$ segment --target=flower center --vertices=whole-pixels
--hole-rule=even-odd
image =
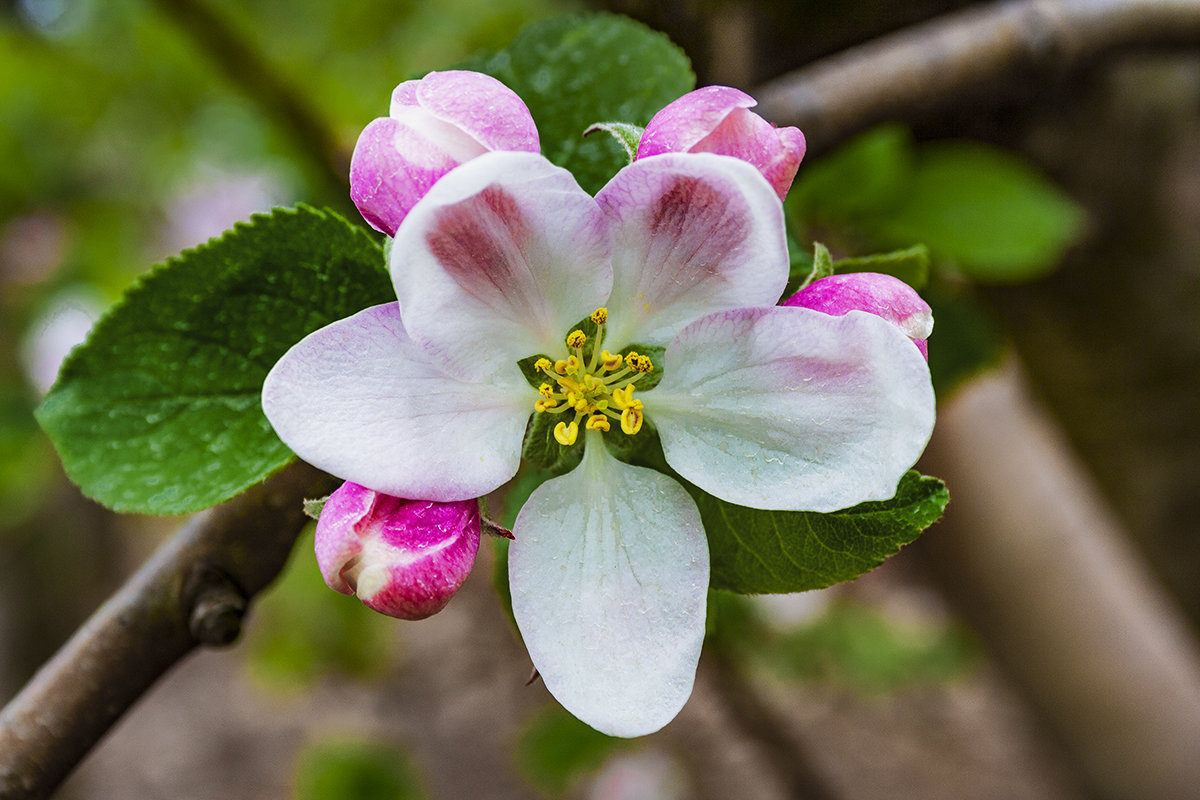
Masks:
[[[597,329],[589,357],[585,356],[586,334],[581,330],[574,330],[565,338],[569,354],[565,359],[552,362],[547,358],[539,358],[533,367],[550,379],[540,385],[535,406],[536,413],[571,414],[572,419],[559,421],[554,428],[555,440],[565,447],[576,442],[581,421],[587,430],[610,431],[610,420],[618,421],[623,434],[634,435],[641,429],[643,421],[643,403],[633,397],[634,383],[652,370],[653,365],[649,357],[632,351],[624,355],[602,349],[608,309],[599,308],[589,316]]]

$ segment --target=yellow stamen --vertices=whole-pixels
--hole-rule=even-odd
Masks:
[[[635,435],[640,429],[643,422],[643,414],[640,401],[637,401],[637,406],[630,405],[623,410],[621,416],[621,428],[624,433],[628,435]]]
[[[636,372],[643,373],[649,373],[653,368],[652,360],[647,356],[639,354],[630,353],[626,360],[627,365]]]
[[[633,400],[632,396],[635,388],[632,384],[625,387],[612,390],[613,401],[619,409],[624,409],[635,403],[641,405],[640,401]]]
[[[544,412],[556,408],[558,402],[542,398],[535,401],[535,412]]]
[[[559,375],[565,375],[568,370],[568,361],[564,359],[554,362],[554,371]]]
[[[582,348],[586,341],[587,337],[582,330],[574,330],[567,336],[566,341],[567,346],[575,349]]]
[[[607,308],[603,307],[599,307],[590,316],[591,321],[597,325],[602,325],[606,324],[608,316]]]
[[[534,365],[534,370],[541,372],[550,372],[553,368],[553,363],[549,358],[542,357],[537,360]]]
[[[538,389],[539,395],[547,400],[551,400],[553,397],[553,387],[547,383],[542,383]]]
[[[601,414],[588,417],[585,424],[586,429],[591,430],[610,431],[610,425],[607,417]]]
[[[621,367],[624,357],[620,354],[613,354],[606,350],[601,353],[601,362],[606,371],[614,371]]]
[[[571,421],[570,423],[562,422],[557,423],[554,429],[554,437],[562,446],[570,446],[576,441],[578,433],[578,425],[576,421]]]

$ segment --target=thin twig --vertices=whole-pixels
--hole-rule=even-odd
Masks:
[[[248,601],[278,575],[307,519],[302,512],[301,498],[329,493],[337,484],[332,478],[299,462],[226,504],[192,518],[80,628],[0,714],[0,799],[46,798],[126,710],[171,666],[198,645],[224,645],[236,639]]]
[[[939,110],[978,103],[998,95],[998,87],[1016,85],[1032,91],[1050,79],[1089,65],[1117,50],[1200,47],[1200,3],[1195,0],[1008,0],[991,5],[971,8],[879,38],[770,81],[756,90],[760,113],[777,124],[798,126],[804,131],[810,156],[825,150],[872,125],[885,121],[917,121]]]

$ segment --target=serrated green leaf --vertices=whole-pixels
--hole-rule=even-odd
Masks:
[[[914,289],[921,289],[928,282],[930,269],[930,259],[928,247],[920,244],[905,249],[879,254],[839,259],[833,265],[835,273],[869,272],[887,274],[902,280]]]
[[[1031,280],[1052,270],[1083,230],[1084,212],[1063,192],[1018,156],[975,142],[943,142],[922,146],[904,201],[886,223],[892,240],[925,242],[940,261],[949,259],[962,274],[981,282],[1014,282]]]
[[[596,119],[615,120],[643,127],[658,110],[694,88],[695,78],[686,55],[664,35],[628,18],[607,14],[562,16],[536,23],[522,30],[508,48],[460,66],[491,74],[514,90],[526,103],[538,127],[543,154],[552,162],[570,170],[585,190],[594,194],[628,161],[623,147],[610,137],[582,137]]]
[[[891,500],[867,502],[849,509],[831,513],[771,511],[742,507],[718,499],[693,487],[688,487],[698,507],[708,536],[712,569],[710,587],[746,593],[786,593],[820,588],[851,579],[877,566],[939,518],[950,496],[941,481],[910,470],[900,482],[895,496]]]
[[[290,346],[313,330],[374,304],[395,300],[379,246],[369,234],[331,212],[303,206],[255,216],[213,241],[168,260],[135,285],[93,330],[86,343],[72,353],[36,416],[54,442],[69,476],[89,496],[116,510],[166,514],[194,511],[228,499],[287,463],[292,455],[275,435],[260,408],[261,385],[268,371]]]

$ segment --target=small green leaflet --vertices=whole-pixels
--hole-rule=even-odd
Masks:
[[[708,536],[712,569],[710,587],[745,593],[787,593],[821,588],[854,578],[878,566],[939,518],[950,496],[942,481],[910,471],[901,480],[894,498],[884,501],[871,501],[834,513],[768,511],[729,504],[688,485],[700,512]]]
[[[615,120],[643,127],[659,109],[694,88],[695,78],[686,55],[665,36],[625,17],[607,14],[561,16],[533,24],[523,29],[507,48],[491,55],[474,59],[458,67],[485,72],[505,83],[524,100],[538,126],[542,153],[552,162],[571,171],[584,189],[594,195],[628,160],[624,147],[611,137],[582,135],[597,119]]]
[[[635,160],[641,138],[645,128],[627,123],[617,122],[608,122],[604,123],[595,123],[583,132],[586,137],[597,131],[605,131],[615,138],[625,151],[629,164]]]
[[[68,475],[91,497],[115,510],[165,514],[196,511],[231,497],[288,463],[292,455],[274,434],[260,408],[260,392],[265,375],[288,348],[310,332],[371,305],[395,301],[381,249],[372,236],[332,212],[303,206],[256,216],[211,242],[166,261],[137,283],[97,325],[86,342],[72,353],[36,416],[57,447]]]

